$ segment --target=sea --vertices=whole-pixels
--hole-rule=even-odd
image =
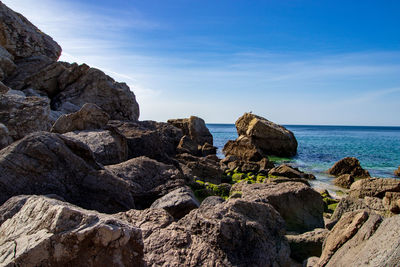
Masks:
[[[287,163],[306,172],[312,173],[316,176],[316,180],[311,182],[312,186],[319,189],[327,189],[335,195],[335,192],[346,191],[341,188],[334,186],[332,182],[334,177],[325,172],[337,161],[345,157],[355,157],[359,159],[363,168],[369,171],[372,177],[395,178],[393,171],[400,165],[400,127],[353,126],[326,126],[304,125],[283,125],[288,129],[293,132],[298,142],[298,148],[297,155],[292,158],[272,158],[277,163]],[[217,155],[221,158],[223,158],[222,148],[228,140],[233,140],[237,138],[237,132],[234,124],[206,124],[212,134],[214,139],[214,144],[218,149]]]

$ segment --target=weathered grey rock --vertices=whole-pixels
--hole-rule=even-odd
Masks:
[[[201,145],[201,151],[203,156],[214,155],[215,155],[217,151],[217,147],[214,146],[206,142],[202,147]]]
[[[1,31],[0,38],[0,45],[4,47],[15,59],[24,58],[37,55],[44,55],[56,61],[61,53],[61,47],[50,37],[42,32],[32,24],[22,15],[13,11],[0,2],[0,16],[1,14],[0,27]]]
[[[353,176],[354,177],[358,177],[365,178],[370,177],[370,173],[362,168],[358,159],[354,157],[347,157],[340,160],[333,165],[328,171],[328,173],[332,175],[339,176],[345,174],[349,174]]]
[[[258,203],[235,199],[211,206],[202,206],[198,209],[194,210],[177,222],[171,224],[166,228],[154,231],[144,239],[144,248],[146,263],[150,266],[160,266],[164,265],[175,266],[289,266],[290,250],[284,235],[284,221],[271,205],[263,203]]]
[[[200,206],[203,208],[207,206],[209,207],[213,207],[219,204],[224,202],[225,201],[222,197],[216,196],[209,196],[202,201]]]
[[[181,154],[177,156],[177,160],[180,162],[180,166],[184,175],[185,175],[190,182],[193,178],[197,178],[203,181],[208,182],[215,184],[220,184],[222,178],[224,174],[223,170],[221,168],[218,160],[211,156],[203,157],[196,157],[192,155],[185,153],[186,154]]]
[[[128,182],[113,175],[97,164],[90,149],[82,143],[62,135],[45,132],[36,132],[18,141],[13,143],[0,151],[0,204],[4,203],[10,197],[22,194],[56,194],[62,197],[67,201],[88,209],[93,209],[104,212],[116,212],[135,207]]]
[[[262,117],[250,113],[246,113],[236,121],[235,125],[239,136],[246,136],[250,138],[252,143],[266,155],[287,156],[294,156],[297,152],[297,141],[293,133],[282,126],[269,121]]]
[[[400,179],[382,178],[369,178],[367,179],[362,179],[355,182],[350,186],[349,196],[356,198],[362,198],[366,196],[376,197],[383,198],[386,192],[400,192]]]
[[[0,123],[0,150],[5,147],[12,143],[13,141],[14,140],[10,137],[9,132],[7,128],[4,124]]]
[[[227,157],[232,156],[233,156],[243,161],[251,161],[256,162],[266,157],[267,155],[253,144],[250,138],[246,136],[240,136],[234,141],[230,140],[224,145],[223,152]]]
[[[308,267],[313,267],[317,266],[319,259],[319,257],[311,257],[307,259],[303,262],[303,266]]]
[[[341,198],[334,212],[331,217],[331,221],[336,221],[340,219],[342,215],[348,212],[351,212],[359,210],[364,210],[370,212],[374,212],[383,216],[385,215],[387,209],[385,207],[381,199],[374,197],[366,197],[363,199],[359,199],[347,196],[349,197]]]
[[[282,164],[278,166],[271,169],[268,174],[273,176],[277,176],[291,178],[300,178],[311,179],[315,179],[315,177],[314,175],[305,173],[301,171],[297,168],[292,167],[286,164]]]
[[[0,94],[0,123],[2,123],[8,128],[9,134],[14,140],[18,140],[31,133],[38,131],[48,131],[51,127],[49,115],[50,115],[50,103],[48,99],[40,97],[26,97],[18,94],[14,94],[11,90],[4,94]]]
[[[64,135],[79,141],[87,145],[93,152],[96,161],[104,165],[108,165],[120,163],[128,159],[128,151],[127,142],[125,138],[121,135],[117,133],[110,130],[89,130],[85,131],[78,131],[65,133]]]
[[[136,207],[141,209],[148,208],[155,200],[184,185],[184,178],[180,171],[176,167],[142,156],[143,157],[134,158],[118,164],[105,166],[105,168],[113,173],[128,183],[134,199]]]
[[[191,189],[186,186],[172,191],[166,195],[158,199],[152,204],[150,208],[160,209],[164,209],[176,219],[178,220],[187,214],[192,210],[199,207],[200,204],[195,197]]]
[[[61,133],[65,133],[73,131],[91,130],[103,128],[107,123],[109,119],[109,115],[96,105],[91,103],[85,103],[80,110],[74,113],[63,115],[59,117],[52,127],[51,132]]]
[[[400,192],[387,192],[386,191],[385,196],[382,201],[385,208],[387,210],[393,213],[398,214],[400,213]]]
[[[4,84],[4,83],[0,81],[0,94],[5,94],[11,89],[5,85]]]
[[[311,186],[308,180],[304,178],[296,178],[278,177],[267,177],[269,178],[265,179],[264,183],[272,184],[273,183],[280,183],[293,182],[297,182],[305,184],[303,185]]]
[[[24,200],[19,199],[20,204],[17,209],[12,211],[12,216],[0,225],[0,265],[5,266],[143,266],[143,243],[141,230],[124,221],[111,216],[83,209],[61,201],[41,196],[26,196]],[[15,202],[13,198],[8,202]],[[11,206],[5,203],[8,208]]]
[[[284,183],[273,183],[269,184],[265,183],[261,184],[243,184],[241,189],[242,193],[242,198],[251,201],[260,201],[270,203],[282,216],[286,223],[287,230],[299,233],[307,232],[316,228],[324,228],[324,223],[323,218],[324,204],[321,195],[310,187],[298,182],[286,182]]]
[[[7,76],[11,74],[15,71],[16,67],[15,63],[13,62],[14,58],[4,47],[0,45],[0,81],[4,80]]]
[[[334,179],[333,183],[338,186],[349,189],[351,185],[354,181],[354,177],[352,175],[348,174],[344,174]]]
[[[297,235],[290,234],[286,235],[290,246],[291,252],[291,258],[295,259],[296,261],[301,262],[312,256],[317,256],[317,257],[321,256],[323,243],[329,233],[329,230],[321,228],[314,229],[316,230]]]
[[[200,118],[195,116],[191,116],[190,118],[182,119],[171,119],[167,122],[182,130],[183,134],[189,136],[193,141],[202,146],[206,143],[213,145],[213,138],[211,134],[205,124],[204,120]]]
[[[181,139],[177,147],[177,152],[180,153],[188,153],[197,156],[199,156],[200,152],[198,148],[198,144],[189,137],[190,136],[184,135]]]
[[[395,175],[400,177],[400,165],[397,170],[394,171],[394,173]]]
[[[114,131],[117,132],[127,139],[128,149],[128,158],[133,158],[141,156],[145,156],[162,162],[171,163],[171,157],[174,157],[176,153],[176,148],[182,137],[182,131],[179,129],[167,123],[163,123],[152,121],[131,122],[115,121],[109,121],[108,127]]]

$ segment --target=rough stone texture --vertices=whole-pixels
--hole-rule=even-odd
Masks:
[[[78,131],[66,133],[63,135],[79,141],[87,145],[93,152],[96,161],[104,165],[116,164],[128,160],[128,151],[127,142],[125,138],[121,135],[110,130],[89,130],[87,131]]]
[[[14,58],[7,50],[0,45],[0,81],[1,81],[11,74],[15,71],[16,67],[15,63],[13,62]]]
[[[203,181],[209,182],[215,184],[220,184],[224,173],[220,166],[219,161],[211,155],[206,157],[196,157],[192,155],[184,153],[186,154],[181,154],[177,156],[177,160],[180,162],[180,166],[182,171],[189,181],[193,180],[193,178],[198,178]]]
[[[188,153],[197,156],[199,156],[200,152],[198,146],[198,144],[189,137],[190,136],[184,135],[181,139],[177,147],[177,152],[180,153]]]
[[[355,182],[350,186],[349,196],[356,198],[362,198],[366,196],[376,197],[383,198],[386,192],[400,192],[400,179],[382,178],[369,178],[367,179],[362,179]]]
[[[260,201],[270,203],[281,215],[285,219],[287,230],[301,233],[312,230],[316,228],[324,228],[324,223],[323,218],[324,204],[321,195],[310,187],[298,182],[284,182],[286,183],[258,184],[243,184],[241,190],[243,199],[254,201]]]
[[[374,197],[366,197],[362,199],[353,198],[348,196],[349,197],[342,198],[339,202],[334,212],[331,217],[331,221],[336,221],[340,219],[342,215],[348,212],[351,212],[359,210],[363,210],[380,214],[385,216],[386,210],[381,199]]]
[[[217,151],[217,147],[214,146],[208,143],[205,143],[201,148],[202,155],[205,156],[211,155],[215,155]]]
[[[338,186],[349,189],[351,185],[354,181],[354,177],[352,175],[348,174],[343,174],[333,180],[333,183]]]
[[[268,174],[270,175],[277,176],[285,177],[290,178],[300,178],[311,179],[315,179],[315,177],[314,175],[305,173],[301,171],[297,168],[295,168],[285,164],[283,164],[271,169]]]
[[[278,183],[295,182],[299,182],[304,184],[308,186],[311,186],[308,180],[304,178],[294,178],[280,177],[276,177],[272,178],[270,177],[266,179],[265,179],[264,183]]]
[[[311,257],[309,258],[303,262],[303,266],[306,267],[313,267],[317,266],[319,259],[319,257]]]
[[[0,2],[0,14],[1,18],[0,23],[0,45],[7,49],[9,53],[17,59],[38,55],[43,55],[55,60],[57,60],[61,53],[61,47],[50,37],[42,32],[25,18],[20,14],[13,11]]]
[[[145,233],[144,244],[145,259],[148,266],[252,266],[290,266],[290,250],[284,235],[284,221],[270,204],[249,202],[239,199],[235,199],[212,206],[206,205],[194,210],[177,222],[170,224],[167,228],[160,229],[159,224],[156,225],[157,230]],[[133,216],[132,221],[137,220]]]
[[[385,196],[382,201],[385,208],[387,210],[391,212],[396,214],[400,213],[400,192],[387,192],[386,191]]]
[[[14,140],[10,137],[8,129],[4,124],[0,123],[0,150],[5,147],[12,143],[13,141]]]
[[[332,175],[339,176],[345,174],[349,174],[353,176],[354,177],[360,177],[365,178],[370,176],[369,172],[365,170],[362,168],[358,159],[354,157],[347,157],[340,160],[333,165],[328,171],[328,173]]]
[[[257,148],[252,142],[250,138],[246,136],[240,136],[234,141],[230,140],[224,145],[223,152],[227,157],[232,156],[233,156],[243,161],[251,161],[256,162],[266,157],[268,155],[265,155],[261,149]]]
[[[134,208],[134,203],[130,190],[128,182],[113,175],[97,164],[90,149],[82,143],[61,135],[47,132],[38,132],[27,136],[0,151],[0,203],[4,203],[10,197],[21,194],[56,194],[62,197],[67,201],[88,209],[93,209],[103,212],[116,212]]]
[[[354,236],[361,227],[367,220],[369,216],[368,212],[362,211],[357,211],[344,214],[337,224],[333,228],[328,236],[325,241],[322,254],[318,263],[318,266],[325,266],[334,253],[345,243]]]
[[[26,196],[22,204],[12,211],[12,216],[0,225],[0,265],[5,266],[144,266],[143,257],[143,243],[140,229],[112,216],[82,209],[65,202],[40,196]],[[12,198],[10,202],[15,202]]]
[[[193,141],[202,146],[206,143],[213,145],[213,138],[211,134],[205,124],[204,120],[200,118],[195,116],[191,116],[190,118],[182,119],[171,119],[167,122],[182,130],[183,134],[189,136]]]
[[[400,177],[400,165],[397,170],[394,171],[394,173],[395,175]]]
[[[166,195],[158,199],[152,204],[150,208],[160,209],[164,209],[176,219],[180,219],[187,214],[192,210],[199,207],[200,204],[195,197],[191,189],[185,186],[172,191]]]
[[[0,81],[0,94],[5,94],[11,89],[5,85],[4,84],[4,83]]]
[[[296,261],[301,262],[312,256],[317,256],[317,257],[321,256],[323,243],[329,233],[329,230],[321,228],[314,229],[315,230],[298,235],[286,235],[290,246],[291,252],[291,258],[295,259]]]
[[[109,121],[108,125],[110,129],[120,134],[127,139],[128,149],[128,158],[133,158],[141,156],[145,156],[162,162],[171,163],[171,157],[174,157],[176,153],[176,148],[182,137],[182,131],[179,129],[167,123],[163,123],[152,121],[131,122],[113,121]]]
[[[48,99],[40,97],[26,97],[19,94],[14,94],[11,90],[5,94],[0,94],[0,123],[2,123],[8,128],[9,134],[14,140],[18,140],[31,133],[38,131],[48,131],[51,127],[49,115],[50,115],[50,107]]]
[[[134,199],[136,207],[141,209],[148,208],[155,200],[184,185],[184,178],[180,171],[175,167],[143,156],[129,160],[119,164],[106,166],[105,168],[113,173],[128,183]]]
[[[91,130],[96,129],[100,129],[104,127],[107,123],[109,119],[109,115],[96,105],[91,103],[85,103],[79,111],[73,113],[60,116],[51,128],[51,132],[61,133],[65,133],[73,131]]]
[[[292,156],[296,155],[297,151],[297,141],[293,133],[282,126],[269,121],[262,117],[250,113],[246,113],[235,122],[237,130],[239,136],[245,136],[249,137],[254,145],[268,155],[285,156]]]

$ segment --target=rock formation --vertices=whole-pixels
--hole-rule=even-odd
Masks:
[[[276,167],[272,168],[269,172],[268,174],[274,176],[280,176],[290,178],[300,178],[311,179],[309,180],[315,179],[315,176],[314,175],[305,173],[301,171],[297,168],[295,168],[285,164],[283,164]]]
[[[355,177],[366,178],[366,177],[370,177],[369,172],[365,170],[362,168],[358,159],[353,157],[347,157],[340,160],[333,165],[328,171],[328,173],[332,175],[339,176],[345,174],[349,174]]]
[[[190,118],[182,119],[171,119],[167,122],[182,130],[183,134],[186,135],[192,140],[198,144],[202,146],[206,143],[213,145],[213,138],[211,134],[205,124],[204,120],[200,118],[195,116],[191,116]]]
[[[395,175],[400,177],[400,165],[397,170],[394,171],[394,173]]]
[[[354,177],[352,175],[348,174],[343,174],[333,180],[333,183],[338,186],[349,189],[351,185],[354,181]]]
[[[349,196],[357,198],[362,198],[366,196],[383,198],[386,192],[400,192],[400,179],[380,178],[369,178],[367,179],[362,179],[355,182],[350,186]]]

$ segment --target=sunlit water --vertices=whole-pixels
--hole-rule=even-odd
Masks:
[[[312,182],[313,186],[319,188],[326,188],[332,191],[339,189],[332,185],[333,177],[325,173],[334,163],[342,158],[350,156],[355,157],[359,159],[363,168],[367,169],[373,177],[395,177],[393,173],[396,168],[400,165],[400,127],[373,127],[351,126],[312,126],[286,125],[285,127],[293,132],[298,142],[298,152],[297,156],[291,159],[279,159],[279,162],[288,162],[306,172],[311,172],[318,178]],[[228,140],[233,140],[237,138],[236,127],[232,124],[207,124],[214,138],[214,145],[218,147],[218,156],[223,158],[222,149]]]

